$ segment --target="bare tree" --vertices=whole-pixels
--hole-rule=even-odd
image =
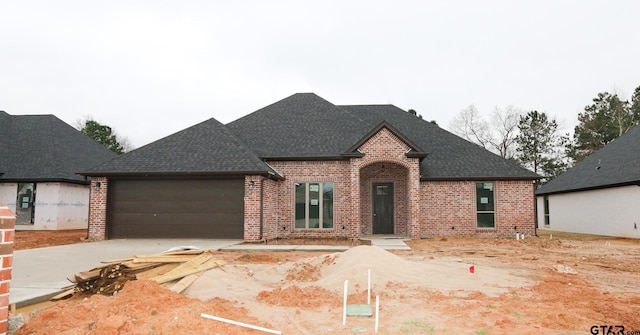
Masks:
[[[490,143],[494,150],[502,157],[509,159],[513,159],[515,155],[516,138],[519,130],[518,125],[522,111],[512,105],[510,105],[503,109],[495,107],[492,117],[492,122],[490,128],[493,134]]]
[[[449,126],[451,131],[461,137],[469,141],[477,144],[486,149],[489,149],[489,142],[490,136],[489,125],[482,118],[474,105],[470,105],[470,106],[462,110],[454,117]]]
[[[136,148],[128,137],[122,136],[118,133],[116,131],[115,135],[119,142],[122,146],[124,150],[125,153],[133,150],[136,149]]]
[[[474,105],[471,105],[454,117],[449,127],[452,132],[474,143],[507,159],[513,159],[515,155],[515,139],[518,133],[518,125],[519,119],[522,113],[519,109],[511,105],[503,109],[496,107],[492,114],[490,123],[484,120]]]

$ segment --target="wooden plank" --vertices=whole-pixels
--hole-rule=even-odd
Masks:
[[[65,291],[61,293],[50,298],[51,301],[55,301],[63,299],[72,295],[75,293],[75,288],[71,288],[71,289]]]
[[[213,258],[213,255],[209,252],[197,256],[191,259],[191,260],[180,265],[171,271],[160,277],[164,277],[160,281],[156,280],[158,278],[151,278],[159,283],[163,283],[175,279],[181,278],[194,272],[188,273],[189,271],[207,261]]]
[[[133,259],[133,257],[128,257],[130,258],[115,259],[113,260],[101,261],[101,263],[106,264],[122,263],[130,261],[134,260]]]
[[[194,259],[179,266],[173,270],[161,276],[156,277],[151,279],[161,284],[162,283],[184,277],[188,275],[220,266],[226,264],[224,261],[218,260],[213,260],[213,255],[209,252],[207,252],[194,258]]]
[[[95,269],[93,270],[76,273],[74,276],[76,281],[71,281],[76,283],[78,282],[90,280],[99,277],[102,270],[103,269]]]
[[[197,280],[204,272],[205,271],[200,271],[200,272],[183,277],[182,279],[175,284],[170,287],[169,290],[174,291],[172,292],[181,293],[182,292]]]
[[[195,250],[184,250],[166,251],[161,253],[155,254],[139,255],[135,255],[131,258],[133,259],[138,258],[153,257],[162,256],[185,255],[199,255],[206,252],[210,252],[210,249],[199,249]]]
[[[124,267],[123,271],[128,272],[133,272],[143,270],[147,268],[151,268],[167,263],[135,263],[133,261],[129,262],[122,263],[120,264]]]
[[[153,256],[137,256],[133,259],[133,263],[181,263],[190,261],[198,256],[188,255],[157,255]]]
[[[169,281],[181,278],[197,272],[209,270],[216,267],[220,267],[226,263],[223,261],[218,260],[216,261],[208,262],[188,269],[184,269],[179,272],[169,273],[158,277],[150,278],[160,284]]]
[[[140,272],[135,274],[136,279],[149,279],[155,277],[157,277],[163,275],[179,266],[179,264],[177,263],[167,263],[151,269]]]

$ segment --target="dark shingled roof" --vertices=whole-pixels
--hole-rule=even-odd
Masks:
[[[61,181],[81,183],[86,182],[85,178],[75,173],[79,171],[114,158],[116,154],[53,115],[10,115],[0,110],[0,182],[14,182],[27,181],[31,182],[46,181]]]
[[[421,163],[422,179],[538,179],[538,175],[460,138],[432,124],[391,105],[353,106],[337,106],[311,93],[296,94],[256,111],[226,125],[222,125],[214,119],[209,120],[130,152],[106,163],[84,171],[86,175],[143,174],[153,173],[164,174],[194,174],[254,173],[277,175],[264,161],[275,160],[319,160],[344,159],[354,156],[353,147],[367,138],[378,127],[386,127],[413,147],[412,157],[424,158]]]
[[[536,191],[537,195],[572,192],[584,190],[597,189],[628,185],[640,185],[640,125],[632,129],[604,147],[589,156]]]
[[[421,162],[421,178],[426,179],[538,179],[538,175],[510,161],[506,160],[431,123],[423,120],[392,105],[376,105],[336,106],[312,93],[300,93],[289,97],[232,122],[226,126],[259,156],[268,160],[309,159],[324,159],[339,158],[373,129],[385,121],[401,134],[424,150],[429,155]]]
[[[277,174],[272,169],[253,153],[223,125],[215,119],[210,119],[125,154],[115,159],[82,172],[83,174],[96,176],[101,175],[115,175],[178,174],[182,175],[223,174],[237,175],[252,174]]]
[[[227,127],[260,157],[268,159],[279,159],[320,157],[325,158],[332,157],[337,158],[377,124],[363,126],[359,120],[343,110],[314,94],[308,93],[294,95],[245,116],[228,124]]]

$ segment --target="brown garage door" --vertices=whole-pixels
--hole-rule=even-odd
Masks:
[[[109,180],[107,231],[108,238],[222,238],[243,239],[243,215],[244,179],[210,179],[198,180],[188,179],[126,180]]]

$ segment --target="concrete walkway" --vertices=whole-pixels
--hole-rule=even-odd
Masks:
[[[72,283],[66,279],[78,272],[89,270],[100,265],[104,261],[130,257],[136,255],[145,255],[161,253],[173,247],[187,246],[213,250],[230,251],[317,251],[338,252],[348,250],[350,246],[304,245],[287,245],[241,244],[243,240],[156,240],[135,239],[131,240],[112,240],[15,251],[13,260],[12,277],[10,288],[10,304],[20,307],[44,301],[57,294]],[[388,250],[411,250],[401,239],[393,238],[368,238],[372,244]]]
[[[386,250],[406,250],[404,251],[413,250],[404,242],[409,239],[397,237],[362,237],[361,240],[367,240],[371,241],[371,245],[374,245]]]

